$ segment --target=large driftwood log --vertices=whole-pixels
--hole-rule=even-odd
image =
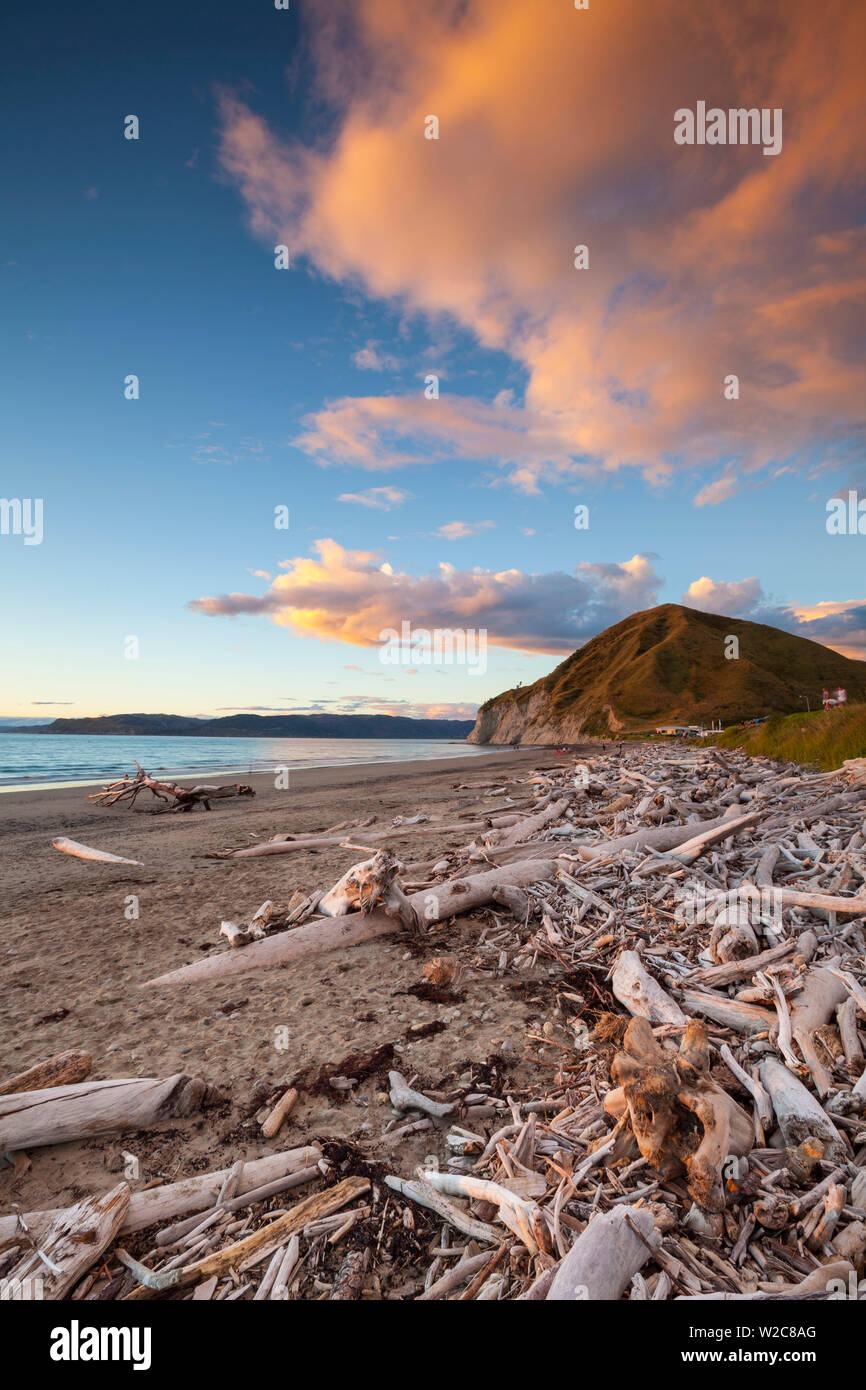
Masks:
[[[13,1094],[83,1081],[89,1075],[92,1065],[92,1057],[90,1053],[82,1050],[68,1050],[31,1067],[0,1085],[0,1096]]]
[[[131,1194],[118,1234],[128,1235],[163,1222],[205,1211],[215,1205],[233,1168],[226,1168]],[[241,1197],[273,1182],[317,1164],[323,1155],[317,1145],[308,1145],[249,1161],[243,1165],[234,1197]],[[27,1212],[23,1221],[39,1241],[60,1209]],[[17,1241],[16,1233],[19,1229],[17,1215],[0,1216],[0,1252]]]
[[[677,1057],[661,1049],[646,1018],[635,1018],[626,1031],[622,1050],[615,1058],[610,1071],[618,1089],[609,1093],[604,1102],[606,1111],[619,1119],[627,1108],[631,1127],[643,1157],[664,1176],[675,1176],[685,1168],[688,1188],[698,1205],[710,1212],[723,1212],[725,1205],[723,1164],[728,1157],[750,1153],[754,1141],[753,1120],[710,1075],[708,1041],[705,1025],[690,1019]]]
[[[619,1299],[634,1276],[651,1257],[662,1241],[649,1211],[628,1206],[619,1206],[592,1219],[557,1267],[546,1296],[547,1301],[606,1301]]]
[[[762,1083],[769,1094],[784,1141],[790,1147],[795,1147],[809,1137],[819,1138],[824,1145],[824,1156],[830,1160],[845,1157],[846,1149],[841,1136],[824,1109],[800,1081],[776,1057],[768,1057],[760,1064],[759,1072]]]
[[[627,1007],[633,1016],[645,1018],[656,1024],[666,1023],[685,1026],[687,1019],[679,1007],[663,988],[646,970],[639,956],[634,951],[624,951],[618,959],[611,977],[612,990],[617,999]]]
[[[182,1074],[177,1074],[167,1079],[137,1078],[87,1082],[14,1094],[0,1099],[0,1149],[16,1150],[58,1144],[81,1138],[149,1127],[171,1117],[190,1115],[201,1106],[208,1089],[204,1081]]]
[[[399,925],[382,911],[373,911],[367,917],[358,912],[324,921],[313,921],[293,930],[255,942],[243,949],[198,961],[147,982],[151,986],[196,982],[278,965],[315,954],[356,945],[396,931]],[[504,883],[522,887],[556,875],[557,861],[533,859],[472,876],[451,880],[434,888],[409,895],[408,900],[423,922],[435,922],[485,906],[492,900],[493,889]]]
[[[17,1286],[28,1280],[40,1280],[40,1296],[47,1300],[62,1300],[111,1243],[120,1227],[127,1209],[130,1195],[128,1185],[124,1181],[99,1198],[88,1197],[72,1206],[52,1212],[39,1237],[37,1251],[24,1233],[19,1231],[18,1240],[27,1248],[3,1277],[8,1280],[6,1297],[14,1297]],[[41,1258],[38,1249],[46,1258]]]
[[[818,911],[833,912],[843,915],[862,916],[866,915],[866,894],[862,894],[857,897],[843,897],[829,894],[815,893],[781,887],[773,887],[773,901],[782,906],[804,907]],[[761,890],[750,882],[745,881],[739,885],[738,892],[749,898],[761,900]]]
[[[685,824],[678,825],[644,828],[626,835],[592,845],[579,847],[580,859],[587,860],[615,855],[622,851],[650,848],[663,852],[671,851],[702,834],[723,826],[730,826],[732,818],[730,814],[707,821],[695,819]]]

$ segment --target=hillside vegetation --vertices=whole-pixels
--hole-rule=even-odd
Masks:
[[[721,748],[743,748],[751,755],[769,757],[817,767],[827,771],[838,768],[845,759],[866,757],[866,703],[839,709],[785,716],[773,716],[767,723],[742,729],[732,727],[715,737],[714,742]]]

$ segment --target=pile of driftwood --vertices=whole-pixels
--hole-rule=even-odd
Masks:
[[[334,886],[312,885],[282,909],[266,902],[243,927],[222,925],[232,947],[153,981],[162,986],[256,970],[400,931],[423,953],[428,924],[483,912],[483,925],[466,925],[464,950],[445,958],[430,944],[426,982],[448,993],[479,970],[529,981],[556,970],[543,1023],[525,1046],[547,1083],[521,1092],[500,1071],[481,1068],[470,1083],[438,1093],[373,1057],[394,1115],[387,1130],[360,1148],[326,1143],[271,1181],[316,1184],[313,1194],[288,1207],[248,1164],[207,1178],[192,1208],[171,1206],[153,1220],[116,1214],[150,1198],[152,1215],[168,1188],[109,1196],[75,1216],[99,1231],[101,1270],[76,1286],[78,1297],[529,1299],[797,1299],[866,1297],[866,785],[858,767],[824,775],[712,749],[647,744],[491,785],[471,783],[448,817],[403,817],[392,827],[341,825],[315,838],[286,836],[223,855],[227,860],[338,844],[366,853]],[[12,1239],[32,1270],[42,1225],[69,1227],[68,1212],[24,1215],[33,1242],[0,1224],[0,1253]],[[296,1098],[288,1091],[261,1118],[263,1133],[275,1134]],[[400,1162],[401,1147],[420,1133],[430,1156],[421,1168]],[[12,1143],[3,1130],[9,1098],[0,1101],[0,1149],[25,1145],[28,1106]],[[412,861],[405,851],[428,835],[435,837],[435,854]],[[147,1227],[150,1235],[134,1256],[115,1241]],[[354,1057],[329,1083],[351,1086],[363,1063]]]

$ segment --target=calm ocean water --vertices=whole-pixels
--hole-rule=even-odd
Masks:
[[[109,781],[135,772],[134,758],[151,774],[163,776],[203,776],[270,771],[276,767],[300,768],[475,756],[490,751],[466,743],[447,740],[421,740],[188,737],[12,734],[0,732],[0,791],[25,786],[56,786],[70,783]]]

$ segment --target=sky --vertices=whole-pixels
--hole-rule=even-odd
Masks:
[[[140,711],[192,714],[365,711],[466,718],[499,690],[537,679],[593,635],[633,612],[667,601],[768,623],[866,658],[866,533],[828,534],[831,499],[864,499],[866,236],[863,224],[865,7],[825,0],[819,16],[806,0],[652,0],[532,0],[315,0],[67,5],[50,2],[8,15],[0,63],[4,166],[0,243],[0,497],[0,717],[8,721]],[[677,144],[675,113],[699,105],[781,112],[781,144]],[[419,629],[485,633],[484,661],[429,661],[422,645],[388,662],[382,633]]]

